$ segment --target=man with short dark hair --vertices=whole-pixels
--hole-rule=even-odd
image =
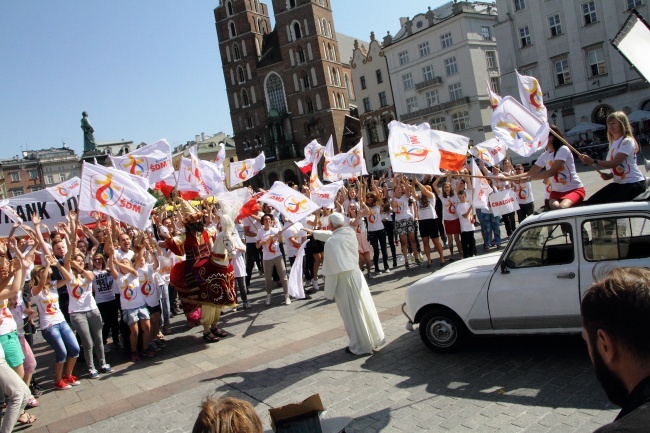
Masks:
[[[639,268],[616,268],[604,279],[594,284],[586,293],[582,301],[581,308],[583,320],[583,337],[587,343],[589,353],[595,368],[596,375],[610,401],[622,408],[615,420],[611,423],[596,430],[597,433],[625,432],[648,432],[650,421],[650,270]]]

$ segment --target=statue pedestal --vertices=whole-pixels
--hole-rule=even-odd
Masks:
[[[108,161],[108,155],[98,150],[92,151],[85,151],[82,155],[80,159],[85,162],[92,164],[94,164],[96,159],[98,165],[106,166],[106,164]]]

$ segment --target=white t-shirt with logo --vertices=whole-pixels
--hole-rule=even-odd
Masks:
[[[408,219],[413,218],[413,214],[412,214],[408,203],[410,198],[404,193],[400,198],[393,198],[397,203],[396,209],[394,207],[395,215],[395,221],[400,221]]]
[[[621,184],[634,183],[645,180],[644,176],[640,170],[637,164],[635,149],[636,147],[634,141],[627,137],[621,137],[610,145],[607,157],[607,161],[612,161],[619,152],[628,156],[619,166],[610,169],[613,176],[613,181]]]
[[[263,260],[271,260],[281,255],[282,254],[279,247],[279,242],[276,236],[280,230],[276,227],[269,227],[271,228],[267,231],[263,228],[259,230],[256,237],[256,241],[261,241],[265,240],[273,235],[273,241],[267,244],[262,245],[263,256]]]
[[[247,217],[242,221],[244,228],[248,227],[251,232],[257,233],[262,227],[262,223],[258,221],[251,217]],[[246,243],[256,243],[256,236],[245,236]]]
[[[8,306],[8,299],[0,301],[0,318],[2,319],[2,323],[0,323],[0,335],[4,335],[8,334],[17,330],[17,323],[14,318]]]
[[[382,217],[381,210],[379,205],[376,205],[369,208],[371,213],[367,217],[368,227],[368,231],[371,232],[382,230],[384,230],[384,226],[382,221]]]
[[[137,270],[138,272],[138,285],[140,293],[143,297],[146,305],[150,307],[154,307],[160,304],[160,294],[158,285],[154,278],[155,271],[152,264],[146,264]]]
[[[551,178],[552,192],[568,192],[574,190],[583,186],[577,174],[572,153],[566,146],[562,146],[555,152],[546,151],[536,160],[535,165],[550,170],[555,160],[563,162],[561,169]]]
[[[456,208],[460,219],[461,232],[473,232],[475,228],[473,223],[471,221],[472,214],[471,213],[466,217],[462,216],[466,213],[471,209],[470,203],[466,202],[459,202]]]
[[[458,199],[456,195],[454,195],[449,197],[445,197],[441,194],[439,198],[442,204],[443,212],[443,220],[447,221],[451,221],[455,220],[459,218],[457,211]]]
[[[119,277],[115,280],[120,296],[120,302],[122,310],[138,308],[144,307],[146,304],[144,297],[140,289],[138,276],[130,273],[122,274],[118,271]]]
[[[51,281],[49,285],[44,288],[37,296],[32,296],[32,302],[36,304],[37,310],[39,314],[39,321],[41,330],[47,329],[53,325],[65,322],[65,318],[60,310],[59,301],[59,297],[57,289],[58,281]]]
[[[532,185],[531,182],[521,182],[523,183],[516,182],[512,182],[512,189],[517,193],[517,199],[519,204],[525,204],[532,203],[534,200],[532,189]]]
[[[67,284],[67,288],[69,295],[69,302],[68,311],[70,314],[74,313],[85,312],[97,309],[96,301],[92,293],[92,281],[81,275],[73,275],[72,280]]]

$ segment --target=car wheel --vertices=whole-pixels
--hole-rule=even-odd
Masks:
[[[426,313],[420,322],[419,327],[420,336],[427,347],[436,352],[443,353],[451,353],[456,351],[462,347],[469,336],[469,332],[464,324],[456,314],[450,310],[442,308],[435,308]]]

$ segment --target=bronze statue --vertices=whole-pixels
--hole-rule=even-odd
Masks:
[[[84,152],[91,152],[97,150],[95,139],[93,134],[94,130],[88,119],[88,115],[86,111],[82,112],[81,127],[83,131],[84,135]]]

